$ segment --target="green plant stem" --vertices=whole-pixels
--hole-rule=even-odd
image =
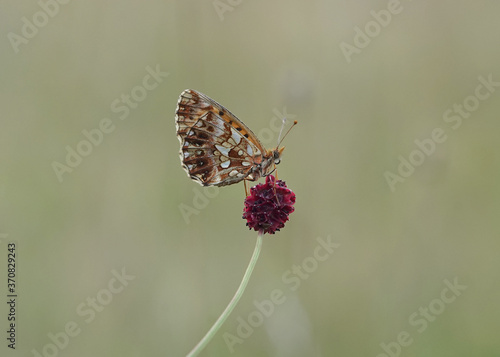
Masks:
[[[200,341],[191,351],[186,357],[196,356],[202,351],[215,335],[227,318],[229,316],[240,299],[247,285],[254,268],[258,259],[261,250],[262,244],[262,239],[263,233],[259,232],[257,239],[256,245],[252,256],[248,266],[242,279],[241,283],[232,299],[226,308],[214,324],[206,334]]]

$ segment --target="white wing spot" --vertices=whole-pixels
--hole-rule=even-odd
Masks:
[[[232,177],[237,175],[238,173],[238,171],[237,170],[233,170],[229,173],[229,177],[230,175]]]
[[[238,153],[239,156],[242,156],[243,154],[243,150],[239,150]]]
[[[235,142],[237,146],[239,144],[241,140],[241,136],[238,131],[231,127],[232,138]]]
[[[242,163],[243,166],[249,166],[252,164],[250,162],[244,161]]]
[[[220,151],[222,155],[227,156],[229,155],[229,151],[231,150],[230,146],[229,148],[216,144],[215,147]]]
[[[247,145],[247,152],[249,156],[253,156],[253,150],[251,146],[252,145]]]
[[[225,169],[226,168],[228,168],[230,164],[230,161],[228,160],[226,161],[221,163],[220,166]]]

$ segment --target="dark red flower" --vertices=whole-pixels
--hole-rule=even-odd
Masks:
[[[288,219],[289,214],[294,211],[294,205],[296,197],[293,191],[289,190],[283,180],[276,180],[274,176],[268,175],[264,184],[259,184],[251,188],[251,194],[245,198],[245,206],[243,214],[243,218],[247,220],[246,225],[250,228],[260,232],[273,234],[283,228],[285,223]]]

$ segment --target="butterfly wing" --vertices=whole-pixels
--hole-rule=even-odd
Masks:
[[[181,93],[176,110],[176,123],[177,135],[181,145],[180,156],[182,165],[189,177],[204,186],[222,186],[236,183],[246,178],[252,180],[256,179],[254,170],[262,163],[263,157],[267,152],[263,146],[252,131],[227,109],[207,96],[194,90],[187,89]]]

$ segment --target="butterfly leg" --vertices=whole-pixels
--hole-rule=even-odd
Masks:
[[[276,201],[278,204],[278,205],[280,204],[278,196],[277,197],[276,184],[276,183],[278,179],[276,174],[276,181],[274,183],[273,189],[276,200]]]
[[[247,186],[247,180],[243,180],[244,182],[245,191],[245,195],[247,198],[250,194]]]

